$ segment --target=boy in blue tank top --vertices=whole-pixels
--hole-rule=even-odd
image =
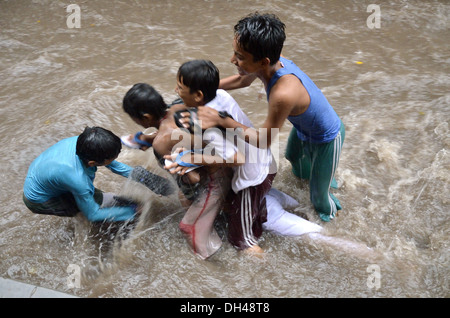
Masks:
[[[205,107],[198,107],[198,117],[202,122],[202,129],[217,126],[221,126],[225,128],[240,128],[244,130],[247,141],[257,140],[259,147],[269,147],[274,138],[272,134],[282,127],[287,118],[294,126],[289,137],[285,156],[291,162],[293,171],[296,176],[310,181],[310,198],[313,205],[322,220],[329,221],[335,217],[337,210],[341,209],[340,203],[330,192],[330,187],[335,182],[334,177],[345,135],[344,125],[321,91],[306,74],[301,71],[293,62],[280,55],[285,39],[285,26],[275,15],[254,13],[240,20],[234,27],[233,55],[230,62],[237,66],[238,74],[222,79],[219,87],[228,90],[249,86],[257,77],[264,83],[268,101],[268,114],[261,128],[265,129],[268,140],[260,140],[260,131],[243,125],[230,118],[222,118],[215,110]]]

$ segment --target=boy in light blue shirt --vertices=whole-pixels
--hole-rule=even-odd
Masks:
[[[25,180],[23,198],[25,204],[33,213],[63,216],[75,216],[80,210],[90,222],[103,221],[121,221],[132,220],[136,213],[136,205],[131,204],[123,206],[118,206],[113,194],[103,192],[95,188],[93,183],[98,166],[104,166],[114,173],[128,177],[133,169],[129,166],[115,160],[121,151],[121,139],[110,131],[99,127],[87,127],[80,135],[61,140],[46,150],[31,163]]]

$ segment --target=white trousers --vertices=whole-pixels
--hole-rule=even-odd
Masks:
[[[266,196],[267,216],[267,222],[263,223],[264,230],[270,231],[278,235],[289,236],[299,236],[307,233],[320,232],[322,227],[314,223],[308,221],[300,217],[285,210],[286,209],[294,208],[299,206],[299,203],[294,199],[288,195],[272,187]]]

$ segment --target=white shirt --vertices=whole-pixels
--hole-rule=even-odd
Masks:
[[[259,185],[264,181],[268,174],[276,172],[276,164],[271,152],[270,148],[260,149],[244,140],[239,132],[232,129],[227,129],[226,136],[227,141],[225,146],[222,139],[222,147],[219,143],[221,139],[213,136],[220,133],[217,128],[213,128],[205,131],[203,137],[206,142],[211,141],[210,144],[216,146],[216,152],[218,151],[222,158],[227,159],[234,155],[238,150],[245,155],[245,162],[243,165],[234,167],[234,172],[232,180],[232,188],[235,193],[249,187]],[[253,127],[252,123],[239,106],[232,96],[224,90],[219,89],[215,98],[205,105],[219,111],[226,111],[232,116],[234,120],[248,127]],[[241,136],[237,138],[237,145],[234,141],[236,136]],[[216,144],[212,139],[216,139]],[[233,146],[229,146],[231,142]]]

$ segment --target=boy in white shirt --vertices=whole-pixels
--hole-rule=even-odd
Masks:
[[[236,135],[238,140],[237,147],[240,152],[245,153],[245,163],[233,166],[233,177],[231,181],[231,188],[225,201],[224,209],[228,224],[228,240],[237,249],[259,254],[262,250],[258,245],[258,241],[263,231],[263,225],[267,220],[267,212],[265,196],[269,191],[276,173],[276,166],[269,148],[260,149],[244,141],[239,131],[227,130],[227,139],[233,139]],[[251,122],[241,109],[237,103],[226,91],[218,89],[219,81],[219,71],[210,61],[196,60],[185,63],[180,67],[177,77],[177,86],[176,90],[187,106],[203,106],[202,91],[207,86],[216,92],[215,98],[205,104],[206,106],[215,109],[221,114],[227,113],[235,120],[251,127]],[[209,84],[204,84],[202,89],[197,84],[200,80],[198,69],[206,69],[208,73],[213,74],[216,81]],[[203,139],[208,135],[210,128],[204,132]],[[176,162],[168,167],[170,169],[177,166]]]

